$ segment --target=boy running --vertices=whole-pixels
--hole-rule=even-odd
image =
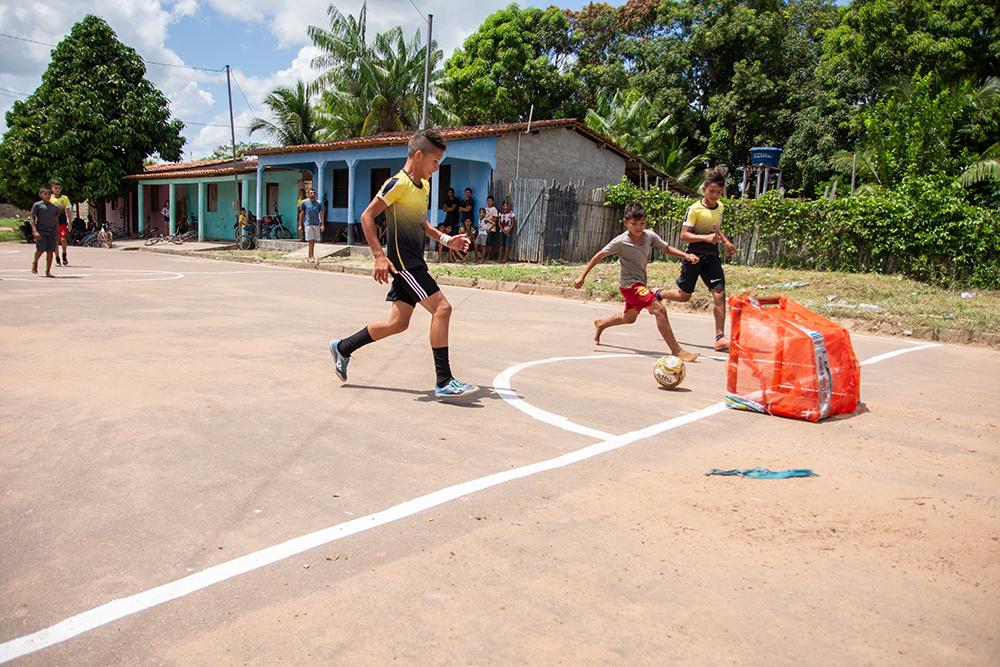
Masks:
[[[429,272],[423,253],[425,237],[429,236],[440,244],[463,252],[468,249],[468,239],[463,235],[453,236],[440,232],[427,221],[430,190],[428,179],[438,168],[447,144],[436,130],[417,131],[408,143],[408,157],[403,169],[385,183],[361,216],[363,230],[375,260],[374,279],[380,283],[389,283],[391,273],[391,287],[385,299],[391,303],[390,316],[386,319],[369,325],[347,338],[331,340],[329,345],[338,377],[346,382],[348,364],[354,352],[363,346],[406,330],[415,307],[418,303],[431,313],[432,318],[429,335],[436,372],[435,395],[439,398],[459,397],[474,392],[479,389],[455,379],[450,370],[448,340],[448,330],[452,308]],[[385,253],[377,240],[375,218],[386,213],[387,247]]]
[[[657,290],[657,298],[680,302],[689,301],[696,286],[699,275],[712,294],[714,303],[715,333],[714,350],[725,351],[729,349],[729,341],[724,334],[726,314],[725,278],[718,248],[719,241],[724,244],[727,256],[735,254],[736,248],[721,230],[722,216],[725,207],[720,200],[724,192],[725,176],[716,169],[706,169],[702,189],[705,196],[687,209],[680,236],[681,241],[688,243],[687,250],[699,259],[694,262],[685,261],[682,265],[680,274],[676,281],[677,289]]]
[[[39,190],[41,200],[33,204],[30,213],[30,222],[36,245],[36,250],[32,264],[31,272],[36,275],[38,271],[38,262],[42,254],[46,253],[46,277],[55,277],[51,273],[53,254],[58,252],[58,242],[59,238],[58,225],[59,207],[51,203],[51,191],[44,187]]]
[[[646,229],[646,213],[641,205],[632,203],[626,206],[624,220],[627,231],[611,240],[603,249],[595,254],[574,283],[575,289],[580,289],[590,271],[608,256],[618,254],[620,259],[620,289],[625,301],[624,313],[595,320],[595,343],[600,345],[600,338],[605,328],[635,322],[641,310],[648,310],[655,318],[660,333],[672,353],[685,361],[695,361],[699,355],[687,352],[679,345],[672,331],[666,309],[647,286],[647,265],[653,248],[696,264],[700,261],[697,255],[685,253],[669,245],[653,231]]]
[[[62,186],[60,180],[53,180],[50,182],[51,196],[49,202],[59,208],[58,225],[58,240],[62,250],[62,259],[60,263],[59,253],[57,247],[55,255],[56,263],[60,265],[68,265],[67,253],[69,232],[68,212],[71,206],[70,201],[66,195],[62,194]]]

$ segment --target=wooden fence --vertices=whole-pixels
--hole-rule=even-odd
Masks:
[[[558,184],[553,181],[520,179],[494,182],[491,193],[497,203],[509,200],[518,222],[509,258],[514,262],[553,262],[584,263],[613,238],[624,231],[622,207],[604,204],[604,188],[583,193],[581,183]],[[786,247],[780,238],[760,238],[759,229],[729,236],[739,251],[729,262],[750,265],[774,265],[794,250]],[[649,226],[669,244],[682,250],[686,244],[680,241],[680,221]],[[654,253],[653,260],[666,259],[661,253]]]

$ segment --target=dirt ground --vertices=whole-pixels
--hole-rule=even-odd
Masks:
[[[75,249],[56,280],[30,276],[28,247],[0,243],[0,658],[27,665],[511,664],[542,664],[995,665],[1000,663],[1000,413],[1000,352],[951,344],[912,351],[863,367],[862,407],[856,415],[813,424],[712,408],[723,398],[725,363],[710,356],[692,365],[678,391],[661,391],[650,377],[654,358],[665,351],[650,317],[605,333],[605,346],[593,346],[591,319],[616,311],[614,306],[454,287],[444,289],[454,308],[450,349],[455,375],[485,388],[474,400],[452,404],[435,401],[426,312],[417,314],[409,331],[356,353],[346,386],[334,377],[327,342],[386,314],[385,288],[364,277],[102,249]],[[571,464],[449,497],[447,488],[584,449],[629,433],[630,444]],[[236,559],[338,525],[312,548],[239,572]],[[782,480],[706,477],[708,468],[813,468],[819,478]],[[708,354],[713,326],[707,316],[678,313],[671,318],[681,343]],[[854,335],[861,360],[918,346],[903,339]],[[575,356],[514,372],[511,395],[490,388],[500,373],[520,363]],[[107,602],[145,592],[120,618],[104,618]],[[160,600],[158,594],[222,572],[218,581]],[[62,622],[90,610],[93,629]],[[514,393],[535,408],[533,414],[515,409],[507,399]]]

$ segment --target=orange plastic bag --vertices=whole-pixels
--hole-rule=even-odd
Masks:
[[[784,296],[757,298],[743,295],[730,298],[732,330],[728,367],[726,403],[728,407],[816,422],[832,415],[855,412],[859,398],[860,367],[847,330]]]

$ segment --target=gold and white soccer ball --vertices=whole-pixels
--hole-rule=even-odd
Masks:
[[[659,359],[655,364],[653,374],[656,381],[663,387],[667,389],[672,389],[680,385],[685,378],[686,372],[684,361],[674,355],[667,355]]]

